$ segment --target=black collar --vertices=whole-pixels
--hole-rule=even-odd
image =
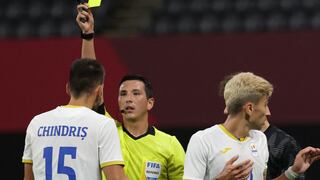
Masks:
[[[154,127],[150,126],[152,127],[149,126],[147,132],[137,137],[133,136],[124,126],[123,124],[122,127],[122,128],[125,133],[129,135],[132,139],[137,140],[143,137],[148,135],[149,134],[155,136],[155,131]]]

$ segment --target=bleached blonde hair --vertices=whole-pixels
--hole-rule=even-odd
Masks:
[[[267,98],[271,97],[273,90],[273,85],[265,79],[259,76],[254,74],[251,72],[242,72],[232,76],[225,84],[223,93],[227,110],[229,114],[236,114],[241,111],[242,108],[245,103],[248,102],[258,103],[260,99],[264,96],[268,97]]]

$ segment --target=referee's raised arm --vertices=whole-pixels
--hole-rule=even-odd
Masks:
[[[77,5],[77,12],[76,21],[80,29],[80,36],[82,39],[81,59],[82,58],[96,60],[95,50],[94,45],[94,20],[93,15],[87,3],[82,3]],[[104,96],[102,96],[102,100],[100,106],[95,111],[101,114],[111,117],[107,111],[106,110],[104,103]]]
[[[94,46],[94,20],[93,15],[91,11],[86,3],[82,4],[77,5],[77,15],[76,20],[81,31],[82,44],[81,57],[82,58],[96,59],[95,51]]]

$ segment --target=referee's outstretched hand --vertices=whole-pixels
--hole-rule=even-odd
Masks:
[[[320,159],[320,149],[318,148],[310,147],[310,146],[298,151],[300,152],[296,155],[294,163],[292,166],[292,171],[296,172],[297,173],[303,173],[310,167],[312,163]]]
[[[223,170],[216,178],[216,180],[245,180],[249,177],[251,170],[252,172],[253,161],[249,160],[246,160],[236,165],[234,165],[234,162],[239,158],[238,154],[237,156],[232,157],[226,164]]]
[[[93,15],[91,11],[86,3],[83,4],[81,4],[77,5],[77,15],[76,20],[78,24],[78,25],[84,34],[94,33],[94,20]]]

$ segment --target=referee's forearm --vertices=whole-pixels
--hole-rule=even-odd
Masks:
[[[82,42],[81,59],[82,58],[96,59],[96,58],[94,46],[94,38],[93,38],[89,40],[83,39]]]

